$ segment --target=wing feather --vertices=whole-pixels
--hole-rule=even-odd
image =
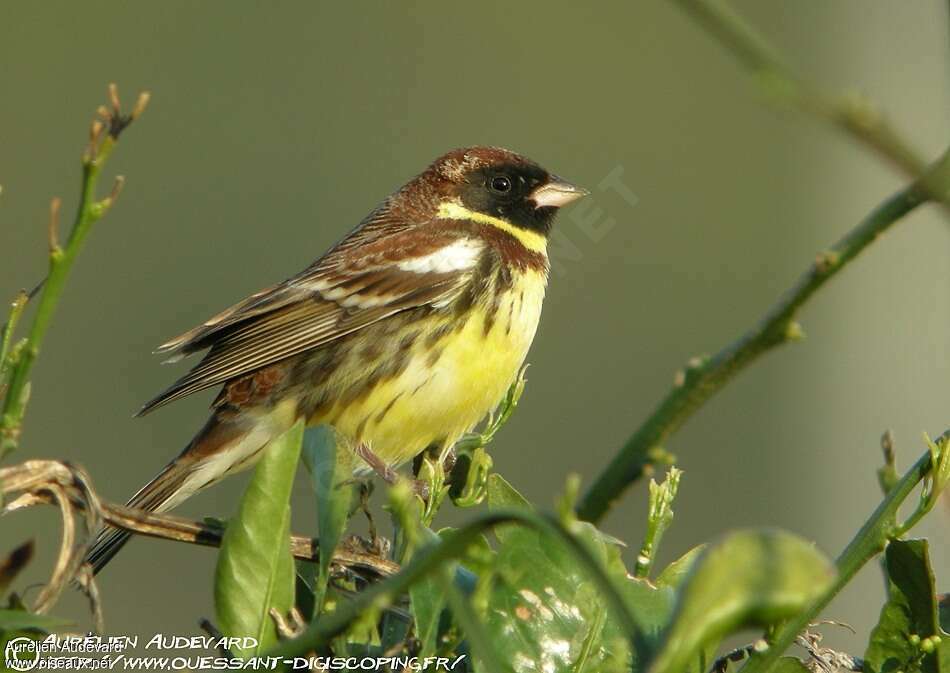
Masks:
[[[483,248],[477,241],[468,244],[469,256],[460,256],[453,247],[452,268],[409,270],[394,261],[430,257],[459,242],[458,236],[433,227],[430,231],[402,231],[369,239],[354,247],[349,238],[362,233],[359,229],[298,276],[253,295],[177,338],[162,345],[158,351],[172,353],[179,357],[210,348],[201,361],[167,390],[146,404],[138,414],[144,414],[177,399],[249,373],[289,357],[324,345],[401,311],[427,305],[441,305],[456,297],[470,278]]]

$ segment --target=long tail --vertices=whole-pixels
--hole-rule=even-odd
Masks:
[[[153,479],[141,489],[129,500],[126,505],[152,512],[161,512],[170,509],[190,495],[184,491],[184,487],[192,471],[191,466],[180,459],[170,463]],[[131,533],[120,529],[106,527],[99,531],[96,541],[87,554],[86,561],[91,564],[94,573],[98,573],[121,549],[131,537]]]
[[[225,416],[216,412],[183,452],[129,500],[128,506],[152,512],[163,512],[172,509],[188,498],[227,475],[248,467],[254,463],[269,440],[285,429],[278,414],[239,414],[235,416]],[[132,535],[126,531],[104,526],[87,555],[86,561],[91,564],[94,573],[98,573],[120,550]]]

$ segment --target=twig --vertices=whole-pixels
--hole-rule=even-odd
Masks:
[[[25,493],[30,497],[57,505],[61,512],[63,523],[63,534],[58,557],[49,582],[44,586],[34,604],[34,612],[45,613],[53,607],[67,584],[78,576],[94,532],[99,529],[101,522],[99,500],[90,487],[88,477],[82,469],[65,463],[53,461],[27,461],[23,464],[0,469],[0,495],[5,496],[17,493]],[[92,603],[94,619],[101,620],[101,616],[96,609],[98,605],[98,593],[91,576],[84,581],[79,579]],[[85,502],[84,537],[77,536],[75,527],[76,509],[73,503],[77,500]],[[5,510],[13,507],[12,502]]]
[[[888,542],[906,532],[908,523],[919,520],[921,511],[934,505],[933,498],[923,494],[917,509],[903,524],[897,524],[897,516],[900,506],[921,482],[934,479],[934,471],[947,460],[947,454],[950,450],[950,430],[937,440],[938,452],[927,451],[895,485],[837,559],[836,564],[838,572],[831,586],[796,616],[784,622],[772,636],[767,650],[753,655],[739,673],[765,673],[808,627],[820,613],[867,562],[883,551]]]
[[[807,668],[815,673],[837,673],[842,669],[856,673],[862,672],[864,662],[859,658],[821,646],[822,634],[806,631],[796,638],[796,643],[808,652],[809,662],[802,662]],[[710,669],[710,673],[726,673],[730,663],[738,663],[751,657],[757,652],[764,652],[770,647],[765,640],[761,639],[749,645],[739,647],[718,658]]]
[[[51,255],[57,253],[61,250],[58,237],[59,221],[59,214],[61,206],[61,198],[55,197],[51,200],[50,207],[50,211],[48,227],[48,232],[49,250]]]
[[[879,484],[885,497],[892,490],[899,478],[896,466],[896,457],[893,433],[887,429],[881,438],[881,447],[884,459],[884,463],[882,467],[878,469],[877,473]]]
[[[770,44],[746,21],[725,4],[716,0],[675,0],[678,4],[734,55],[739,62],[751,72],[770,99],[779,104],[792,107],[822,119],[864,145],[893,165],[910,178],[916,180],[925,172],[926,164],[879,111],[874,103],[856,94],[837,97],[826,94],[813,85],[801,79],[784,61]],[[945,196],[941,195],[935,198],[942,201]]]
[[[861,673],[864,669],[864,661],[858,657],[821,646],[822,637],[820,633],[806,631],[796,638],[796,643],[808,652],[810,658],[807,667],[815,673],[838,673],[841,669],[857,673]]]
[[[77,571],[75,579],[79,586],[86,595],[88,599],[91,612],[93,616],[93,622],[95,633],[104,633],[105,629],[101,602],[95,578],[91,568],[88,564],[82,564]]]
[[[34,605],[34,610],[41,614],[46,612],[55,604],[63,590],[71,578],[75,576],[79,566],[82,562],[84,553],[76,553],[76,540],[75,521],[73,517],[73,509],[63,488],[55,484],[50,484],[45,487],[59,508],[61,513],[63,524],[63,531],[59,554],[50,580],[43,588]]]
[[[0,469],[0,486],[5,496],[16,493],[24,494],[7,504],[3,510],[3,514],[41,504],[62,504],[50,494],[49,483],[58,484],[69,497],[71,504],[87,512],[95,511],[103,523],[141,535],[212,547],[220,546],[224,529],[211,523],[200,522],[169,514],[158,514],[99,500],[88,483],[88,477],[83,476],[86,489],[82,492],[74,487],[72,470],[77,469],[57,461],[27,461],[19,465]],[[380,577],[392,576],[400,567],[392,561],[362,551],[354,544],[343,543],[334,554],[333,563],[341,567],[371,572]],[[319,557],[319,542],[311,537],[292,535],[290,547],[295,558],[307,561],[316,561]]]
[[[778,346],[801,338],[802,332],[795,318],[799,310],[813,295],[896,222],[926,201],[927,195],[937,191],[944,193],[950,188],[950,152],[947,152],[921,179],[887,199],[827,251],[820,254],[792,288],[771,308],[757,325],[711,358],[694,358],[683,372],[677,376],[674,387],[624,445],[587,491],[578,508],[578,517],[597,523],[616,499],[654,463],[656,450],[691,417],[693,413],[737,374],[761,356]]]
[[[108,86],[112,110],[102,108],[99,113],[105,115],[108,128],[98,119],[91,124],[89,143],[82,157],[82,181],[80,198],[72,228],[64,247],[60,247],[58,228],[59,199],[52,201],[48,230],[50,248],[48,273],[34,318],[23,348],[9,373],[9,382],[3,399],[0,420],[0,459],[17,447],[28,398],[28,384],[33,365],[38,355],[69,273],[94,223],[102,217],[114,203],[121,185],[121,180],[117,181],[111,194],[103,199],[97,199],[96,190],[99,177],[122,131],[143,112],[148,100],[148,94],[141,94],[132,114],[124,116],[120,112],[118,96],[115,84]]]

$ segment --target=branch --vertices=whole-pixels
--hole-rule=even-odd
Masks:
[[[930,448],[895,485],[835,562],[838,573],[830,587],[801,613],[783,624],[770,639],[769,647],[762,652],[755,652],[740,673],[765,673],[830,602],[867,562],[883,551],[889,541],[902,535],[934,506],[937,497],[950,475],[950,431],[946,431],[935,443],[928,441]],[[921,482],[926,482],[916,511],[904,522],[898,525],[897,517],[900,506]]]
[[[30,460],[20,464],[0,469],[0,487],[5,504],[3,514],[41,504],[54,504],[62,511],[64,526],[64,539],[57,569],[40,602],[45,609],[51,606],[66,583],[76,575],[92,540],[90,535],[78,542],[72,520],[76,510],[85,513],[86,532],[93,533],[104,523],[140,535],[212,547],[220,546],[224,530],[222,526],[207,522],[199,522],[168,514],[158,514],[103,501],[97,496],[88,476],[81,468],[58,461],[46,460]],[[393,562],[365,551],[353,542],[346,541],[333,553],[333,563],[340,567],[368,571],[380,577],[394,575],[400,567]],[[292,553],[298,560],[317,561],[319,557],[319,541],[309,537],[292,535],[290,539]]]
[[[757,325],[711,358],[695,358],[677,375],[674,387],[629,439],[590,487],[578,507],[578,517],[594,523],[599,521],[617,498],[655,463],[659,447],[690,418],[692,414],[736,375],[760,357],[778,346],[801,338],[802,332],[795,318],[799,310],[813,295],[892,225],[926,201],[932,193],[946,194],[950,188],[950,150],[921,179],[887,199],[828,250],[819,254],[815,261],[796,283],[766,314]]]
[[[117,178],[110,194],[99,200],[96,195],[98,179],[122,131],[142,114],[149,99],[149,93],[141,93],[131,115],[121,115],[116,87],[113,83],[109,88],[112,109],[101,107],[97,113],[104,119],[92,121],[88,146],[82,156],[82,181],[80,197],[71,232],[64,247],[60,246],[58,228],[59,198],[52,201],[49,223],[49,270],[30,330],[13,362],[7,361],[0,369],[6,366],[9,370],[9,380],[5,391],[0,419],[0,458],[16,448],[28,400],[30,375],[70,271],[94,223],[103,217],[115,202],[122,185],[122,177]],[[13,315],[7,327],[12,328],[18,315]],[[10,343],[5,334],[4,339],[5,352]],[[12,337],[13,329],[4,329]]]
[[[880,112],[872,101],[855,94],[838,97],[830,96],[802,79],[787,66],[774,49],[752,26],[723,3],[716,0],[676,0],[678,4],[755,76],[757,82],[773,103],[795,108],[825,121],[867,147],[915,181],[924,173],[927,165]]]

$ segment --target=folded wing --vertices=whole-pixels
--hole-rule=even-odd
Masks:
[[[455,299],[470,279],[484,248],[479,241],[433,230],[429,233],[405,232],[384,236],[353,249],[345,247],[346,239],[325,257],[296,277],[252,296],[159,348],[159,352],[170,353],[173,360],[210,348],[202,360],[170,388],[141,408],[139,416],[186,395],[226,382],[302,352],[322,346],[403,310],[424,306],[442,306]]]

